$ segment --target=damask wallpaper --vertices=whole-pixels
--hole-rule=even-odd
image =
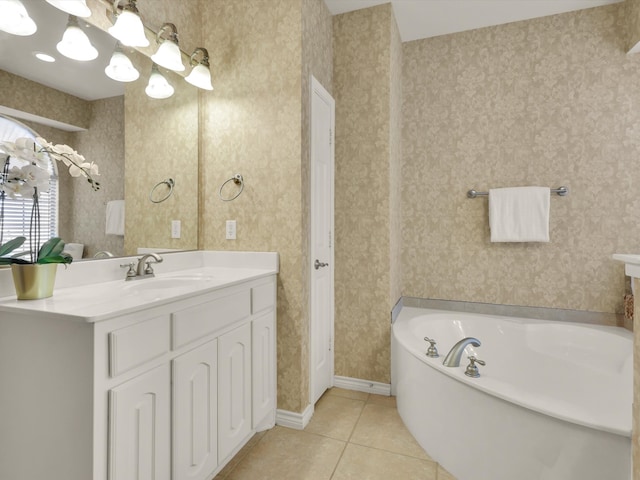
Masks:
[[[417,41],[404,43],[403,102],[403,294],[408,296],[621,313],[625,284],[624,266],[611,260],[612,253],[636,251],[640,237],[639,200],[634,187],[640,183],[638,160],[640,152],[640,56],[626,55],[626,7],[623,3]],[[569,196],[551,198],[550,244],[492,244],[489,240],[486,198],[466,199],[466,191],[521,185],[569,186]]]
[[[335,370],[337,375],[388,383],[390,372],[389,313],[399,294],[399,274],[397,258],[399,254],[399,193],[396,184],[400,174],[400,74],[391,68],[399,68],[401,63],[400,41],[391,6],[387,4],[334,17],[334,88],[336,104],[336,125],[335,292]],[[392,225],[398,230],[392,233]]]

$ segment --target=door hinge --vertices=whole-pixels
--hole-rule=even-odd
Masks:
[[[332,145],[333,143],[333,133],[332,129],[329,129],[329,145]]]
[[[329,237],[329,241],[328,244],[329,248],[332,248],[332,233],[330,230],[328,233]]]

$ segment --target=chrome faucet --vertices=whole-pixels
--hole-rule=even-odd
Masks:
[[[136,272],[136,278],[154,277],[154,273],[150,263],[160,263],[163,261],[162,257],[157,254],[153,253],[149,253],[142,256],[138,261]],[[155,262],[148,261],[149,257],[154,258]]]
[[[454,345],[446,356],[442,364],[447,367],[458,367],[460,364],[461,357],[465,348],[470,344],[476,347],[481,346],[481,342],[477,339],[473,337],[465,337]]]

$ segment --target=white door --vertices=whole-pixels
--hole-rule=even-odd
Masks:
[[[213,340],[174,359],[173,364],[173,480],[207,480],[218,465],[217,458],[217,373],[218,366],[217,342]]]
[[[334,178],[334,145],[335,101],[314,77],[311,77],[311,122],[310,148],[311,170],[311,266],[310,346],[310,395],[312,405],[318,400],[325,390],[333,385],[334,366],[333,349],[334,297],[333,280],[334,267],[333,244],[334,194],[333,188]]]

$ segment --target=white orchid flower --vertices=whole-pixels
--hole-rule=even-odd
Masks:
[[[49,192],[49,173],[45,170],[34,165],[27,165],[20,170],[22,170],[24,182],[31,187],[37,188],[41,192]]]
[[[9,197],[14,199],[18,197],[28,198],[33,196],[35,192],[34,188],[28,185],[24,182],[12,181],[7,181],[1,185],[2,189]]]

